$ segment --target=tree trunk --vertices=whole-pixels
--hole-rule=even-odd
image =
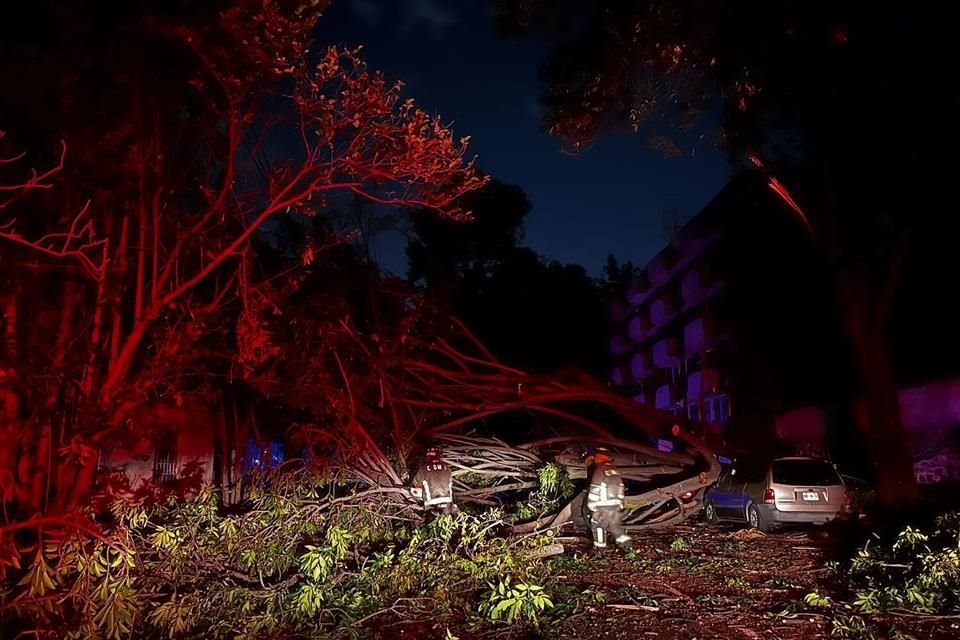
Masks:
[[[81,460],[74,485],[71,489],[69,498],[67,502],[68,508],[76,507],[80,505],[82,499],[88,494],[93,482],[97,467],[97,458],[92,456]]]
[[[856,347],[861,370],[868,427],[867,439],[876,469],[877,489],[880,500],[887,505],[911,504],[919,498],[919,492],[913,466],[912,448],[903,425],[898,399],[898,392],[892,371],[889,354],[883,341],[864,341]]]
[[[49,422],[45,421],[41,423],[31,423],[37,434],[36,444],[33,453],[30,477],[29,496],[28,504],[31,510],[39,511],[45,507],[48,475],[50,471],[51,453],[51,430]]]
[[[918,501],[919,491],[913,467],[912,449],[903,424],[898,399],[898,392],[883,317],[885,311],[872,308],[865,303],[862,286],[855,290],[856,284],[842,287],[841,307],[848,335],[854,348],[860,371],[867,422],[865,435],[875,472],[878,496],[881,502],[887,506],[908,505]]]
[[[0,411],[0,438],[2,442],[0,449],[0,503],[13,500],[17,474],[17,444],[20,438],[19,417],[20,412],[18,387],[15,377],[17,369],[17,306],[18,302],[17,289],[12,289],[0,302],[2,308],[3,344],[0,348]]]

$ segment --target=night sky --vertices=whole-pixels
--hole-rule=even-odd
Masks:
[[[536,72],[546,49],[535,40],[509,41],[496,34],[490,3],[483,0],[336,0],[317,28],[319,44],[365,45],[364,59],[390,79],[405,80],[408,94],[423,108],[453,122],[456,136],[471,135],[471,151],[479,156],[479,166],[499,180],[523,187],[534,206],[526,221],[525,243],[548,258],[584,265],[590,273],[598,275],[608,253],[643,264],[664,245],[663,211],[674,209],[682,216],[694,215],[725,183],[729,173],[725,156],[707,144],[698,145],[694,156],[666,160],[660,152],[644,148],[644,137],[624,133],[604,137],[586,152],[574,157],[561,152],[560,141],[544,133],[538,96],[543,89]],[[382,265],[396,274],[406,273],[405,240],[397,233],[379,238],[377,256]]]

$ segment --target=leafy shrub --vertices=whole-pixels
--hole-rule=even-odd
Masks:
[[[553,603],[541,586],[522,581],[512,582],[508,575],[495,584],[489,583],[490,590],[485,594],[484,600],[480,606],[480,611],[485,613],[491,620],[511,623],[524,621],[536,625],[539,621],[539,615],[546,609],[553,608]]]
[[[556,463],[551,462],[537,468],[538,488],[530,494],[527,500],[517,504],[515,519],[519,521],[530,521],[551,513],[557,510],[575,494],[575,488],[564,466]]]
[[[681,536],[677,536],[671,543],[670,547],[671,551],[677,552],[681,552],[689,550],[689,545],[685,539]]]
[[[862,613],[876,613],[898,608],[920,613],[960,613],[960,514],[952,513],[938,517],[932,530],[925,532],[908,526],[889,544],[863,548],[852,560],[844,576],[857,594],[852,604]]]
[[[905,612],[910,614],[953,615],[960,613],[960,513],[949,513],[939,517],[929,532],[907,526],[891,541],[862,548],[845,566],[837,567],[836,574],[855,595],[849,602],[836,601],[816,593],[808,593],[802,601],[805,606],[825,611],[830,619],[830,637],[851,640],[873,640],[884,637],[906,640],[910,637],[892,625],[887,625],[869,617],[874,614]]]

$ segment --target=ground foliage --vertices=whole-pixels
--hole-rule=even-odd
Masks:
[[[643,532],[634,550],[626,554],[611,552],[594,556],[584,544],[550,561],[550,578],[543,582],[556,604],[541,625],[542,638],[656,638],[666,640],[756,638],[798,639],[847,638],[861,640],[923,638],[942,640],[960,635],[960,623],[950,617],[897,609],[872,613],[854,609],[858,578],[833,559],[843,556],[843,542],[851,530],[844,528],[816,529],[771,534],[699,523]],[[910,580],[897,577],[886,584],[904,593],[909,588]],[[948,558],[956,547],[956,539],[943,538]],[[892,543],[873,551],[884,558],[891,549]],[[899,553],[910,553],[902,545]],[[518,631],[513,637],[525,637]]]
[[[553,604],[540,584],[547,571],[537,552],[550,538],[536,535],[512,541],[500,535],[505,515],[499,508],[439,516],[426,523],[410,502],[317,469],[270,473],[241,509],[222,509],[216,491],[208,488],[185,502],[174,498],[154,506],[119,500],[112,505],[111,525],[95,538],[76,531],[35,541],[22,556],[12,547],[5,547],[2,566],[7,569],[2,606],[7,621],[16,618],[39,630],[37,637],[96,638],[317,638],[362,636],[383,617],[415,619],[454,619],[475,625],[485,620],[531,623]]]
[[[947,621],[960,615],[960,513],[950,512],[937,517],[931,527],[906,526],[890,539],[875,535],[848,560],[831,566],[845,590],[837,599],[816,591],[804,595],[801,608],[824,612],[830,620],[831,637],[867,640],[884,637],[905,638],[915,637],[903,630],[904,620],[916,619],[942,621],[944,628]]]

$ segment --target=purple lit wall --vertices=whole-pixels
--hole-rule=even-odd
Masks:
[[[956,438],[960,429],[960,377],[902,389],[898,393],[898,397],[903,423],[908,432],[913,450],[918,481],[925,484],[932,484],[945,481],[960,481],[960,451],[951,439]],[[779,438],[796,445],[823,444],[826,426],[824,414],[816,407],[801,407],[776,417],[776,431]],[[856,412],[859,421],[863,422],[865,413],[861,401]]]

